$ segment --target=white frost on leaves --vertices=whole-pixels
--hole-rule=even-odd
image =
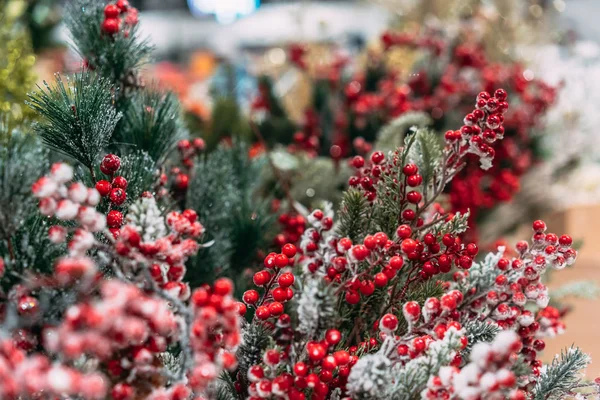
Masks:
[[[348,378],[347,389],[352,398],[366,398],[375,400],[387,398],[388,386],[393,382],[392,367],[392,361],[383,353],[378,352],[364,356],[354,365]]]
[[[297,310],[299,322],[298,331],[310,337],[315,337],[319,330],[323,328],[323,324],[332,320],[335,315],[335,304],[329,303],[330,299],[319,284],[321,278],[312,278],[308,277],[305,282],[304,287],[297,303],[298,305]]]
[[[142,197],[131,205],[127,217],[127,223],[136,227],[141,234],[143,242],[150,242],[166,235],[166,230],[164,218],[156,203],[155,198],[150,198]]]

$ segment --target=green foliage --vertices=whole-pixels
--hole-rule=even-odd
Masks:
[[[75,0],[68,3],[65,9],[65,22],[70,32],[74,42],[81,56],[100,74],[116,84],[117,82],[124,84],[134,77],[134,71],[147,61],[152,50],[147,40],[140,40],[137,26],[133,27],[126,36],[123,32],[113,35],[107,35],[102,32],[101,27],[104,17],[103,13],[106,2],[95,0]]]
[[[170,151],[174,149],[178,141],[187,135],[186,129],[183,125],[179,102],[173,94],[169,93],[165,94],[150,90],[144,90],[131,97],[131,101],[124,112],[124,117],[118,127],[113,139],[114,144],[128,150],[145,151],[151,158],[157,162],[163,161]]]
[[[492,342],[493,340],[500,331],[500,329],[497,325],[482,321],[475,320],[471,320],[467,322],[463,326],[466,331],[468,339],[468,346],[464,351],[463,355],[469,354],[474,344],[481,342]]]
[[[457,212],[451,220],[444,222],[436,227],[435,232],[442,236],[447,233],[451,233],[455,235],[465,232],[468,228],[468,221],[470,214],[469,212],[464,213]]]
[[[438,136],[433,131],[426,129],[418,129],[415,134],[414,144],[412,145],[408,154],[408,159],[418,165],[419,169],[419,172],[423,178],[424,185],[433,180],[433,175],[440,163],[442,156],[442,148]]]
[[[158,172],[155,161],[145,151],[139,150],[130,153],[121,158],[121,166],[119,172],[120,175],[127,179],[128,183],[127,190],[128,202],[138,199],[144,191],[151,191],[156,180]]]
[[[223,138],[236,136],[241,138],[248,139],[251,137],[252,133],[249,125],[242,113],[239,106],[235,100],[229,97],[220,97],[215,100],[210,122],[210,130],[203,136],[209,149],[214,149]]]
[[[298,331],[305,335],[309,339],[317,340],[323,336],[324,332],[328,329],[338,326],[338,316],[336,306],[338,297],[335,286],[326,284],[320,277],[316,279],[309,277],[304,283],[300,296],[297,302],[298,327]]]
[[[115,127],[121,116],[114,108],[112,103],[113,99],[111,85],[107,80],[90,73],[75,74],[73,81],[68,79],[66,84],[58,75],[55,86],[51,87],[45,82],[45,90],[38,86],[39,91],[30,95],[30,106],[42,116],[43,120],[34,126],[36,131],[47,146],[80,162],[89,169],[93,168],[101,152],[108,143]]]
[[[36,207],[36,202],[31,193],[31,186],[48,167],[48,158],[47,151],[41,147],[39,142],[35,136],[26,134],[23,126],[18,129],[9,129],[6,121],[3,117],[0,121],[0,146],[0,241],[8,239],[24,222]]]
[[[193,287],[212,280],[216,275],[227,275],[239,282],[235,289],[243,290],[243,281],[239,279],[243,270],[249,266],[256,256],[257,250],[265,245],[266,234],[273,222],[273,216],[270,212],[268,200],[259,198],[256,194],[260,183],[260,175],[264,165],[264,159],[249,159],[246,147],[236,141],[231,147],[221,146],[201,159],[196,165],[187,195],[186,206],[198,212],[199,219],[206,229],[206,240],[215,240],[214,245],[200,250],[197,256],[189,262],[187,278]]]
[[[238,398],[237,391],[235,387],[234,383],[230,375],[226,372],[222,373],[217,382],[216,395],[216,400],[237,400]]]
[[[563,398],[569,392],[579,385],[582,378],[580,373],[591,361],[588,355],[584,353],[577,347],[572,347],[561,352],[560,356],[557,355],[549,366],[541,372],[533,391],[535,393],[534,400],[558,399]]]
[[[237,358],[240,372],[242,377],[246,377],[248,369],[252,366],[259,364],[262,360],[263,351],[272,344],[272,338],[273,330],[259,322],[245,324],[242,335],[242,341],[237,351]]]
[[[365,230],[367,228],[369,215],[371,211],[370,205],[363,193],[355,189],[349,189],[344,193],[342,202],[338,212],[338,218],[339,224],[337,230],[340,237],[349,237],[355,244],[363,239],[366,233]]]
[[[377,135],[377,139],[374,144],[374,149],[385,152],[392,151],[401,146],[404,141],[405,136],[412,127],[423,128],[431,124],[431,118],[428,114],[419,112],[408,112],[393,120],[381,128]]]

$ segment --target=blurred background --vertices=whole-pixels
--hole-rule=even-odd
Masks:
[[[476,228],[473,232],[482,247],[491,248],[500,243],[514,244],[517,238],[528,238],[531,220],[543,217],[555,233],[570,233],[581,245],[577,265],[548,277],[554,301],[548,311],[547,324],[558,334],[547,346],[548,357],[574,342],[595,357],[600,357],[596,329],[600,328],[599,302],[600,220],[600,71],[600,0],[370,0],[343,1],[239,0],[129,0],[139,11],[139,34],[155,44],[156,52],[144,70],[143,82],[172,91],[179,97],[193,132],[200,132],[210,146],[239,134],[254,144],[250,151],[265,151],[246,129],[234,124],[245,118],[259,122],[268,142],[278,151],[276,161],[293,183],[294,196],[309,205],[314,197],[339,200],[331,185],[342,185],[348,179],[342,159],[365,151],[364,142],[374,141],[383,125],[415,111],[441,131],[453,126],[464,95],[468,104],[485,85],[506,84],[515,93],[517,106],[509,125],[515,129],[498,155],[502,163],[488,175],[466,176],[448,191],[448,204],[456,210],[471,209]],[[0,61],[0,108],[17,119],[31,117],[23,104],[27,91],[56,72],[75,72],[85,62],[70,49],[61,19],[64,0],[1,0]],[[566,327],[552,325],[552,313],[566,314]],[[600,376],[600,362],[589,368],[588,377]],[[348,121],[338,118],[340,109],[352,116]]]

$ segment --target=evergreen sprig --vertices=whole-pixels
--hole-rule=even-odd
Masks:
[[[340,237],[348,237],[355,243],[363,239],[366,233],[363,231],[367,226],[367,221],[370,211],[370,206],[368,200],[359,190],[354,189],[350,189],[344,192],[343,199],[338,214],[338,219],[339,223],[337,231]]]
[[[0,120],[0,168],[0,241],[8,239],[24,223],[35,207],[36,202],[31,193],[31,186],[48,167],[48,151],[41,147],[36,137],[25,133],[24,126],[9,130],[8,121],[3,116]]]
[[[120,88],[129,79],[135,79],[135,70],[148,61],[150,55],[153,49],[147,40],[140,39],[137,26],[132,27],[127,35],[123,32],[113,35],[107,35],[102,32],[101,27],[104,17],[103,10],[106,2],[95,0],[76,0],[67,4],[65,11],[65,21],[78,51],[89,65]]]
[[[423,128],[416,130],[414,144],[412,145],[408,154],[408,159],[418,165],[419,169],[419,172],[423,178],[424,185],[429,183],[433,178],[433,175],[440,163],[442,156],[442,148],[439,137],[433,131]]]
[[[144,151],[157,162],[163,161],[174,148],[179,140],[188,135],[183,123],[179,100],[171,93],[163,93],[151,90],[143,90],[132,97],[121,122],[113,139],[116,145],[121,145],[126,149]]]
[[[109,81],[94,74],[85,72],[76,75],[72,79],[67,79],[66,84],[58,74],[55,85],[51,86],[44,81],[45,90],[38,86],[38,91],[30,95],[29,105],[43,117],[42,121],[36,124],[34,128],[47,146],[80,162],[89,169],[92,170],[101,152],[107,145],[115,127],[121,116],[113,106],[112,86]]]
[[[474,344],[481,342],[492,342],[493,340],[500,331],[500,329],[497,325],[482,321],[474,320],[470,320],[464,324],[464,328],[466,332],[468,340],[468,344],[463,353],[463,355],[469,354]]]
[[[404,141],[405,136],[412,127],[421,128],[431,125],[432,121],[430,116],[428,114],[420,112],[408,112],[393,120],[381,128],[377,135],[377,139],[374,144],[375,149],[383,152],[392,151],[401,146]]]
[[[589,356],[576,347],[571,347],[562,351],[560,356],[556,356],[550,365],[543,369],[537,381],[534,391],[535,395],[534,400],[539,400],[556,399],[561,398],[579,385],[581,381],[582,377],[580,373],[590,362]]]

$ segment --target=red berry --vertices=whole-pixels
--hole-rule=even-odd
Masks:
[[[398,318],[394,315],[389,313],[384,315],[381,319],[380,324],[380,329],[385,330],[389,332],[391,332],[395,331],[398,327]]]
[[[373,294],[375,290],[375,286],[373,282],[369,280],[366,280],[361,282],[359,290],[365,296],[369,296]]]
[[[121,176],[117,176],[112,180],[112,184],[113,188],[120,188],[124,190],[127,188],[128,184],[127,180],[123,177]]]
[[[357,245],[352,248],[352,253],[355,258],[359,261],[361,261],[365,260],[368,256],[370,252],[368,248],[366,246],[362,245]]]
[[[118,228],[122,225],[123,221],[123,215],[120,211],[114,210],[110,210],[107,216],[106,222],[107,220],[107,225],[111,228]]]
[[[258,307],[255,314],[257,318],[261,320],[265,320],[269,318],[271,316],[270,312],[269,307],[263,305]]]
[[[278,279],[278,282],[281,287],[286,288],[290,286],[294,283],[295,278],[293,274],[291,273],[288,272],[281,274]]]
[[[334,346],[340,342],[342,338],[342,336],[339,330],[335,329],[330,329],[326,331],[325,338],[328,344]]]
[[[122,12],[126,12],[128,11],[130,6],[128,0],[117,0],[116,5],[121,11]]]
[[[102,26],[102,30],[106,33],[110,35],[113,35],[119,32],[120,24],[120,20],[117,18],[108,18],[103,21]],[[104,173],[108,175],[106,172],[102,171]]]
[[[407,209],[402,212],[402,217],[404,220],[411,221],[415,219],[416,218],[416,214],[414,210],[408,209]]]
[[[283,268],[287,266],[289,262],[289,261],[288,257],[283,254],[276,254],[274,258],[274,263],[277,268]]]
[[[374,278],[374,283],[376,287],[381,288],[387,285],[387,284],[389,280],[387,276],[384,273],[380,272],[376,274]]]
[[[254,274],[253,279],[253,283],[257,286],[263,286],[267,284],[270,280],[271,276],[269,272],[262,270],[264,271],[259,271]]]
[[[371,161],[375,164],[380,164],[385,158],[384,153],[380,151],[375,151],[371,156]]]
[[[100,195],[104,197],[110,194],[111,189],[112,191],[112,187],[111,183],[105,180],[99,180],[96,184],[95,186],[96,190],[100,193]]]
[[[282,253],[288,257],[288,258],[292,258],[296,255],[297,251],[296,246],[293,245],[293,244],[287,243],[289,244],[284,245],[282,249]]]
[[[545,231],[546,229],[546,225],[544,221],[540,220],[535,220],[532,225],[534,231],[540,233]]]
[[[420,306],[418,302],[414,301],[409,301],[403,305],[403,313],[408,322],[414,322],[418,320],[420,316],[421,312]]]
[[[273,302],[269,306],[268,305],[270,314],[275,316],[280,315],[283,313],[284,309],[284,307],[282,303],[278,302]]]
[[[119,169],[121,164],[121,161],[119,157],[113,154],[107,154],[103,159],[100,165],[100,168],[103,173],[107,175],[111,175]]]
[[[364,240],[363,242],[365,246],[366,247],[370,250],[372,250],[376,248],[377,246],[377,241],[374,236],[370,235],[367,235]]]
[[[111,202],[116,205],[120,205],[124,203],[127,197],[126,192],[123,190],[119,188],[113,188],[110,193],[109,197]]]
[[[359,303],[360,301],[360,295],[358,292],[350,290],[348,290],[345,295],[345,299],[348,304],[354,305]]]
[[[189,185],[189,176],[183,173],[179,173],[175,178],[174,184],[176,189],[183,191],[187,189]]]
[[[116,18],[119,16],[120,12],[119,8],[114,4],[107,4],[104,9],[104,14],[107,19]]]
[[[400,270],[402,267],[404,263],[404,261],[402,257],[398,256],[394,256],[390,258],[389,263],[391,267],[395,270]]]
[[[410,226],[408,225],[403,224],[398,227],[396,231],[398,238],[403,239],[409,238],[412,234],[412,230]]]
[[[287,301],[287,292],[284,288],[278,287],[274,289],[273,288],[272,295],[273,299],[278,302],[283,302]]]
[[[326,349],[322,344],[318,343],[310,343],[308,344],[307,345],[307,349],[309,358],[314,361],[319,361],[323,359],[326,355]]]
[[[409,202],[414,204],[418,204],[421,200],[422,199],[422,195],[418,192],[416,191],[412,191],[408,193],[406,197]]]
[[[117,383],[113,388],[111,392],[111,398],[115,400],[132,400],[135,396],[135,392],[133,387],[125,383]]]
[[[192,223],[196,222],[198,216],[196,212],[194,210],[190,209],[187,209],[182,212],[182,215]]]
[[[294,374],[297,376],[306,376],[308,373],[309,369],[307,365],[303,362],[297,362],[294,366]]]
[[[253,305],[254,304],[259,300],[259,293],[255,290],[248,290],[243,294],[242,298],[245,303]]]
[[[233,291],[233,283],[230,279],[226,278],[219,278],[219,279],[215,281],[213,289],[215,294],[222,296],[232,295]]]
[[[568,235],[562,235],[559,240],[559,244],[563,246],[571,246],[573,242],[571,237]]]
[[[350,356],[348,352],[344,350],[338,350],[340,351],[336,351],[333,355],[338,366],[342,366],[348,364],[350,360]]]
[[[507,94],[506,90],[499,88],[501,89],[497,89],[494,94],[494,97],[500,101],[502,101],[506,100],[507,96]]]
[[[401,246],[402,251],[406,254],[412,253],[416,251],[418,243],[415,240],[407,238],[402,241]]]
[[[415,187],[420,186],[423,180],[422,176],[418,174],[414,174],[416,175],[408,176],[407,179],[407,185],[411,187]]]
[[[355,156],[352,160],[351,162],[353,167],[357,169],[362,168],[364,165],[364,158],[360,156]]]
[[[416,174],[418,172],[418,168],[416,164],[407,164],[403,167],[403,171],[404,175],[408,176],[412,176]]]

